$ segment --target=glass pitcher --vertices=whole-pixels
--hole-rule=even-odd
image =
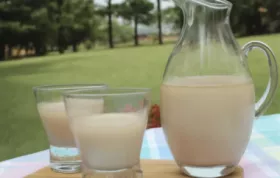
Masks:
[[[180,38],[169,59],[166,67],[161,88],[161,108],[162,124],[165,136],[173,156],[181,171],[189,176],[202,178],[207,177],[223,177],[233,172],[240,161],[247,147],[251,134],[254,120],[264,112],[269,106],[274,96],[278,83],[278,73],[276,59],[270,47],[261,42],[255,41],[247,43],[242,49],[235,39],[230,26],[229,20],[232,4],[225,0],[173,0],[183,11],[185,19]],[[270,74],[269,82],[266,91],[259,101],[255,105],[255,91],[254,86],[248,66],[247,59],[248,52],[255,48],[263,51],[268,59]]]

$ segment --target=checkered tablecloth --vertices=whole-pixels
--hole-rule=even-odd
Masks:
[[[264,116],[257,120],[255,123],[251,139],[246,152],[240,164],[245,170],[245,178],[280,178],[280,115],[271,115],[269,116]],[[48,149],[44,151],[20,157],[2,162],[0,162],[0,178],[21,178],[34,172],[39,169],[43,168],[49,164],[49,154]],[[161,128],[155,129],[147,130],[145,134],[144,141],[142,146],[141,159],[168,159],[172,160],[173,158],[168,147],[164,138],[163,132]]]

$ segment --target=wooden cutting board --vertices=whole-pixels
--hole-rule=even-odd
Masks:
[[[164,160],[142,160],[141,162],[141,166],[143,170],[144,178],[187,178],[187,176],[182,175],[174,161]],[[81,174],[66,174],[56,173],[52,171],[49,167],[46,167],[24,178],[82,178]],[[238,167],[238,169],[231,175],[224,178],[244,178],[243,171],[242,167]]]

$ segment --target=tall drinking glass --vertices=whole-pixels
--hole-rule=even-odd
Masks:
[[[99,89],[101,90],[106,88],[106,85],[102,84],[95,84],[93,85],[49,85],[34,87],[33,89],[34,93],[37,103],[37,109],[44,127],[45,131],[47,135],[50,146],[50,166],[53,171],[63,173],[75,173],[80,171],[80,157],[79,152],[75,144],[74,138],[69,126],[69,121],[67,117],[63,100],[62,92],[81,89]],[[92,112],[102,112],[103,103],[99,102],[81,102],[77,100],[76,103],[80,103],[76,107],[87,109]]]
[[[100,90],[83,90],[64,93],[64,99],[67,113],[70,120],[70,126],[74,135],[75,141],[80,151],[82,162],[82,168],[83,178],[134,178],[142,178],[142,173],[140,163],[140,153],[145,129],[146,129],[148,117],[148,110],[150,106],[150,95],[149,89],[142,89],[110,88],[112,89]],[[103,112],[99,113],[95,113],[89,112],[89,107],[85,108],[77,107],[82,104],[86,106],[88,102],[98,102],[103,103]],[[82,101],[83,99],[83,102],[78,103],[77,100]]]

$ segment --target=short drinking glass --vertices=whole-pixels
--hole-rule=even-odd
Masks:
[[[145,129],[146,129],[148,117],[148,111],[150,104],[149,89],[143,89],[109,88],[105,90],[83,90],[64,93],[64,99],[67,113],[70,120],[70,126],[74,135],[76,143],[80,151],[82,162],[82,168],[83,178],[142,178],[142,173],[140,165],[140,153]],[[103,112],[99,113],[93,113],[88,111],[89,107],[85,108],[78,107],[81,103],[85,105],[91,101],[104,103],[103,108]],[[78,103],[77,100],[85,102]]]
[[[75,173],[80,171],[80,155],[78,150],[75,144],[74,138],[69,126],[69,121],[66,114],[62,93],[66,91],[82,89],[88,89],[92,88],[99,89],[105,89],[107,85],[101,84],[92,85],[48,85],[35,87],[33,88],[34,94],[36,98],[37,104],[37,109],[44,127],[45,131],[47,135],[50,146],[50,166],[53,171],[63,173]],[[77,106],[96,112],[101,112],[104,103],[87,103],[81,102],[81,105]]]

